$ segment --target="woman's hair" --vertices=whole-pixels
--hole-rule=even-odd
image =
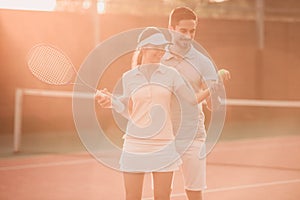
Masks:
[[[173,9],[170,14],[169,17],[169,26],[175,28],[175,26],[179,24],[179,21],[184,20],[193,20],[197,21],[198,19],[196,13],[194,11],[187,7],[178,7],[174,9]]]
[[[142,31],[138,37],[137,44],[141,43],[144,40],[153,35],[157,33],[162,33],[158,28],[154,27],[147,27]],[[132,58],[132,60],[131,67],[134,68],[139,65],[141,64],[142,60],[142,55],[141,50],[142,49],[138,48],[134,51]]]
[[[132,57],[131,68],[134,68],[138,66],[139,65],[141,65],[142,59],[142,54],[140,50],[138,49],[136,50],[135,50]]]

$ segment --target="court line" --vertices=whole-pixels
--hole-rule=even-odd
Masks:
[[[244,142],[243,146],[237,147],[233,147],[233,145],[230,146],[232,147],[218,146],[220,147],[214,149],[213,152],[226,151],[232,151],[244,149],[250,149],[255,148],[253,149],[264,148],[268,148],[281,146],[292,146],[299,145],[299,142],[294,140],[294,142],[288,144],[284,143],[268,144],[268,143],[263,145],[261,144],[253,144],[251,139],[248,143],[248,141],[236,142],[240,144]],[[96,161],[95,159],[91,158],[90,159],[86,159],[69,161],[55,162],[38,164],[20,165],[14,166],[0,167],[0,171],[10,170],[27,169],[31,168],[48,167],[55,166],[64,165],[81,164],[89,162]],[[87,153],[83,153],[84,155]]]
[[[292,179],[290,180],[285,180],[279,181],[267,182],[254,184],[244,185],[235,186],[229,187],[217,188],[204,191],[204,193],[220,192],[224,191],[237,190],[244,189],[255,188],[267,186],[279,185],[295,183],[300,183],[300,179]]]
[[[56,162],[50,163],[34,164],[24,165],[12,166],[4,167],[0,167],[0,171],[6,171],[24,169],[28,169],[44,167],[60,166],[67,165],[82,164],[91,162],[95,162],[95,160],[91,158],[90,159],[86,159],[69,161]],[[266,186],[278,185],[296,183],[300,183],[300,179],[291,179],[293,180],[289,180],[277,181],[269,182],[253,184],[245,185],[241,185],[229,187],[224,187],[212,189],[205,190],[204,193],[209,193],[227,191],[238,190],[243,189],[256,188]],[[185,196],[185,193],[180,193],[171,195],[173,197],[178,197]],[[151,200],[154,198],[150,197],[146,197],[148,198],[143,198],[143,200]]]
[[[300,183],[300,179],[291,179],[293,180],[288,180],[278,181],[268,182],[253,184],[245,185],[241,185],[229,187],[223,187],[211,189],[205,190],[204,193],[210,193],[228,191],[237,190],[253,188],[257,188],[267,186],[279,185],[295,183]],[[178,197],[185,196],[185,193],[180,193],[176,194],[172,194],[171,197]],[[141,200],[153,200],[153,198],[151,197],[146,197]]]
[[[274,143],[267,143],[272,141],[264,141],[264,143],[255,143],[254,140],[242,140],[244,141],[240,141],[234,142],[236,141],[231,141],[226,144],[227,141],[223,141],[218,147],[218,143],[217,143],[215,148],[212,151],[212,152],[217,151],[229,151],[233,150],[250,149],[266,149],[280,147],[290,147],[299,146],[299,141],[295,141],[295,140],[288,143],[282,142],[278,143],[280,142],[274,141],[274,142]],[[234,146],[234,144],[243,145],[241,146]],[[295,138],[298,139],[300,139],[300,137]]]
[[[13,170],[26,169],[43,167],[60,166],[67,165],[82,164],[92,162],[96,160],[91,158],[89,159],[76,160],[70,161],[55,162],[49,163],[35,164],[31,164],[12,166],[0,167],[0,171],[6,171]],[[289,168],[269,166],[252,165],[248,165],[232,163],[222,163],[212,162],[208,162],[208,165],[225,165],[232,166],[245,167],[264,168],[268,168],[282,170],[286,170],[299,171],[300,169],[296,168]]]
[[[22,165],[12,166],[0,167],[0,171],[7,171],[14,170],[25,169],[40,168],[45,167],[60,166],[67,165],[82,164],[91,162],[95,162],[96,160],[91,158],[89,159],[76,160],[68,161],[54,162],[48,163],[34,164],[30,164]]]
[[[212,162],[208,161],[207,163],[208,165],[223,166],[236,167],[253,168],[261,168],[274,170],[278,170],[293,171],[300,171],[300,168],[296,168],[280,166],[271,166],[265,165],[249,164],[242,164],[229,162],[229,163],[216,162]]]

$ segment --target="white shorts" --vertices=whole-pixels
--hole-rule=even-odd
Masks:
[[[203,155],[203,151],[205,151],[205,142],[202,140],[195,140],[183,155],[182,158],[182,163],[183,161],[181,168],[184,181],[184,185],[186,190],[198,191],[206,189],[206,157],[204,156],[200,156],[200,154]]]

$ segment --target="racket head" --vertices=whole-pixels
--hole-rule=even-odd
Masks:
[[[42,43],[36,45],[30,49],[27,58],[27,64],[31,73],[38,79],[43,82],[48,84],[55,85],[65,85],[70,84],[75,72],[74,67],[70,59],[60,50],[52,45]]]

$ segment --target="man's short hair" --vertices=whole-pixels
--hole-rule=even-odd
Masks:
[[[174,9],[173,9],[170,14],[169,17],[169,26],[173,26],[171,27],[175,28],[175,26],[179,24],[179,21],[184,20],[193,20],[198,21],[196,13],[194,11],[187,7],[178,7]]]

